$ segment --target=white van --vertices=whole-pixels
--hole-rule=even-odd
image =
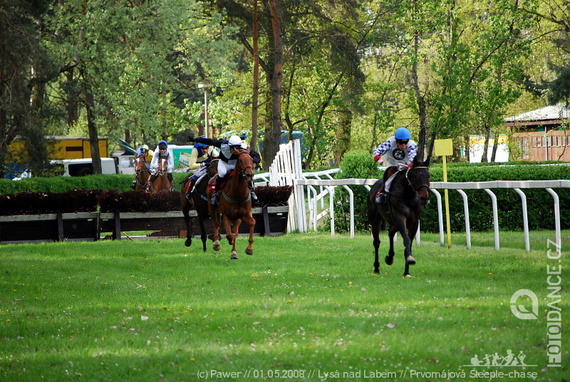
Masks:
[[[63,172],[62,176],[82,176],[89,175],[93,174],[93,167],[91,158],[81,158],[83,159],[55,160],[49,162],[55,165],[61,165],[63,168]],[[114,158],[101,158],[102,174],[118,174],[118,169],[117,160]]]

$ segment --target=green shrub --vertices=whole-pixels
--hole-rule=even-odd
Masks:
[[[340,167],[340,172],[336,174],[335,178],[342,179],[353,178],[376,179],[382,176],[383,171],[378,168],[378,164],[374,162],[369,152],[362,150],[357,150],[344,153]],[[337,187],[335,190],[334,209],[335,207],[335,230],[339,232],[348,232],[350,229],[350,213],[349,192],[343,187]],[[367,231],[368,225],[366,216],[367,212],[367,198],[368,192],[363,186],[348,186],[352,191],[354,196],[355,228],[356,231]],[[330,231],[330,221],[326,221],[324,228]]]

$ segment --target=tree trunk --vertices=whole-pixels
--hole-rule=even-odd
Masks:
[[[253,67],[253,83],[252,106],[252,136],[250,141],[250,145],[253,150],[257,150],[258,130],[258,119],[259,97],[259,46],[258,42],[259,40],[259,32],[258,9],[258,0],[253,0],[253,58],[254,62]]]
[[[495,134],[494,139],[492,150],[492,152],[490,162],[496,162],[496,154],[498,149],[499,141],[499,134]]]
[[[273,57],[274,57],[271,87],[272,98],[272,121],[271,126],[266,129],[263,157],[264,163],[266,167],[270,166],[279,149],[282,122],[281,119],[281,108],[283,57],[283,46],[281,26],[281,4],[280,0],[269,0],[269,9],[271,17],[271,22],[273,34]]]
[[[464,139],[465,153],[467,163],[470,163],[471,162],[470,157],[470,139],[469,135],[466,135],[462,138]]]
[[[482,157],[481,158],[481,162],[484,163],[488,162],[488,155],[487,155],[489,144],[490,137],[491,131],[491,127],[489,126],[487,126],[485,130],[485,137],[484,141]]]
[[[91,151],[91,155],[94,174],[102,174],[101,158],[98,143],[99,139],[96,125],[95,121],[94,108],[94,99],[92,94],[89,89],[85,85],[85,98],[88,130],[89,134],[89,138]]]
[[[340,121],[336,129],[336,143],[333,150],[334,162],[335,167],[340,166],[341,161],[344,154],[348,151],[350,147],[351,127],[352,118],[353,114],[350,110],[346,109],[340,113]]]

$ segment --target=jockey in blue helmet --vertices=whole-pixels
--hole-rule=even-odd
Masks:
[[[396,130],[394,135],[375,149],[372,154],[375,162],[382,162],[387,167],[394,166],[398,166],[399,169],[404,168],[411,167],[413,160],[417,153],[417,143],[411,140],[411,135],[409,130],[405,127],[401,127]],[[386,200],[386,193],[389,193],[390,184],[397,172],[388,179],[384,179],[384,186],[376,196],[376,203],[384,203]]]

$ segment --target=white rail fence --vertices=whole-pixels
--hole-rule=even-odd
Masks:
[[[330,222],[331,235],[335,235],[334,199],[336,187],[343,187],[349,193],[350,229],[350,236],[354,238],[354,194],[349,186],[361,186],[369,190],[377,179],[334,179],[332,175],[340,170],[336,169],[320,172],[302,172],[300,143],[298,139],[281,146],[280,151],[268,173],[256,174],[256,182],[261,181],[273,186],[294,185],[294,191],[289,201],[289,218],[288,231],[306,232],[310,229],[316,230],[320,220],[327,218]],[[500,210],[496,196],[492,189],[512,189],[521,197],[521,204],[524,241],[526,250],[531,251],[528,221],[528,212],[526,195],[523,190],[530,189],[544,189],[553,197],[553,214],[555,230],[556,251],[561,252],[561,246],[560,199],[554,189],[570,188],[570,180],[531,181],[522,181],[458,182],[431,182],[431,190],[436,197],[440,243],[444,246],[443,202],[439,191],[445,189],[458,191],[463,200],[466,243],[467,248],[471,249],[471,235],[468,198],[464,190],[484,190],[490,197],[490,210],[493,216],[494,240],[495,250],[500,250],[499,214]]]

